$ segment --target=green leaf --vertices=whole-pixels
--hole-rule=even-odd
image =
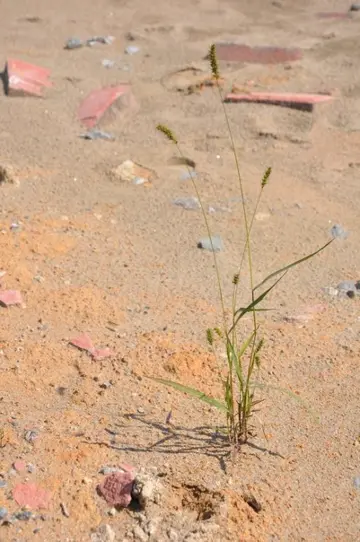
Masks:
[[[215,407],[216,408],[221,411],[227,412],[228,410],[225,404],[219,401],[208,396],[202,392],[193,388],[189,387],[183,385],[169,380],[157,378],[150,378],[150,379],[179,391],[187,394]]]
[[[229,334],[235,328],[238,322],[246,313],[251,312],[255,309],[256,305],[258,305],[268,294],[280,281],[285,275],[287,271],[285,271],[277,281],[260,295],[246,307],[238,309],[235,313],[237,316],[232,326],[229,331]]]
[[[254,291],[261,287],[262,286],[267,282],[278,275],[282,273],[286,272],[292,268],[310,259],[322,251],[330,245],[334,240],[335,239],[331,239],[331,240],[321,247],[314,252],[304,257],[299,259],[292,263],[287,265],[284,267],[274,272],[269,275],[260,283],[256,286],[255,285]]]

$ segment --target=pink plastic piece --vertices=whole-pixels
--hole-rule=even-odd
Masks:
[[[302,53],[300,49],[275,47],[268,46],[250,47],[243,44],[216,44],[216,55],[219,60],[228,61],[265,64],[273,64],[284,63],[298,60],[302,58]]]
[[[0,304],[1,304],[7,307],[13,305],[21,305],[23,302],[20,291],[15,290],[3,290],[5,291],[0,291]]]
[[[81,104],[78,111],[78,118],[86,127],[91,128],[96,125],[109,107],[121,96],[128,93],[131,88],[129,84],[124,84],[116,86],[104,88],[99,90],[92,91],[84,100]]]
[[[11,93],[13,91],[24,93],[37,96],[42,96],[43,87],[51,87],[52,83],[48,79],[50,74],[50,70],[18,60],[8,59],[5,68],[5,83],[7,87],[7,93]]]
[[[33,483],[26,484],[21,483],[16,486],[13,490],[13,497],[16,502],[19,506],[25,507],[29,507],[31,509],[47,509],[49,506],[51,498],[51,493],[48,491],[39,487]]]

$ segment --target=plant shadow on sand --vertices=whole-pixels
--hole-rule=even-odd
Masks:
[[[162,454],[198,454],[216,458],[223,473],[227,473],[227,461],[234,457],[235,453],[241,451],[230,444],[223,427],[216,428],[209,426],[197,426],[192,428],[146,419],[143,415],[133,414],[123,416],[128,420],[136,421],[137,425],[130,426],[134,431],[131,435],[131,440],[138,442],[144,441],[144,428],[152,433],[153,431],[160,432],[162,436],[150,444],[138,445],[119,443],[119,435],[123,434],[122,429],[129,431],[129,424],[116,423],[116,429],[106,427],[105,431],[112,436],[109,442],[99,441],[83,441],[86,443],[104,445],[112,449],[121,451],[141,453],[156,452]],[[249,441],[240,448],[247,447],[259,452],[267,453],[271,456],[285,458],[279,453],[273,451]]]

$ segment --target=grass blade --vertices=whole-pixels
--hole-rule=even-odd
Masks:
[[[333,239],[331,239],[331,240],[321,247],[314,252],[304,257],[297,260],[274,272],[269,275],[260,283],[256,286],[255,285],[254,291],[262,286],[267,282],[278,275],[282,273],[286,272],[292,268],[310,259],[322,251],[330,245],[333,241]]]
[[[276,285],[280,282],[287,272],[286,270],[277,281],[271,286],[250,303],[247,307],[238,309],[235,313],[236,317],[232,326],[229,331],[229,333],[234,329],[239,321],[246,313],[255,311],[256,304],[257,305],[261,302]]]
[[[228,409],[225,404],[213,398],[208,396],[204,393],[194,388],[188,387],[170,380],[163,379],[159,378],[150,378],[157,382],[189,395],[202,401],[216,408],[221,411],[228,412]]]

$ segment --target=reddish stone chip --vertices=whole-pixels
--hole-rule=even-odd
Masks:
[[[24,472],[26,469],[26,465],[25,461],[21,460],[16,460],[13,465],[14,469],[18,472]]]
[[[134,476],[133,472],[116,472],[108,475],[98,487],[98,491],[104,498],[109,505],[125,507],[129,506],[132,498],[131,493],[134,481]]]
[[[12,494],[14,499],[18,505],[24,507],[28,507],[33,510],[38,509],[47,509],[49,506],[51,498],[51,493],[48,491],[39,487],[33,483],[21,483],[16,486],[13,490]]]
[[[285,48],[266,46],[252,47],[242,44],[216,44],[216,54],[218,59],[225,61],[241,62],[263,64],[273,64],[284,63],[298,60],[302,58],[302,53],[300,49],[292,48]]]
[[[7,307],[8,306],[22,304],[23,302],[20,291],[15,290],[3,290],[5,291],[0,291],[0,304],[1,304]]]
[[[96,360],[100,360],[109,357],[113,356],[114,354],[109,348],[99,349],[95,347],[89,335],[85,333],[70,341],[70,344],[82,350],[86,351]]]

